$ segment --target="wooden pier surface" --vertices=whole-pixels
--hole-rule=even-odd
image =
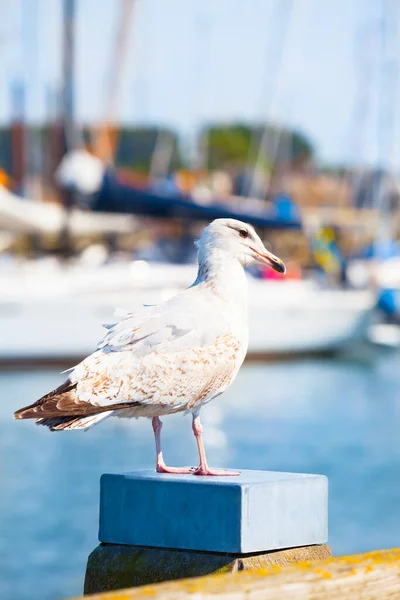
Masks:
[[[214,575],[146,586],[87,596],[93,600],[140,600],[144,599],[165,600],[209,600],[213,599],[256,600],[328,600],[389,599],[400,598],[400,548],[388,550],[383,550],[350,556],[330,558],[311,562],[301,562],[294,565],[282,566],[273,565],[252,571],[247,571],[226,575]]]

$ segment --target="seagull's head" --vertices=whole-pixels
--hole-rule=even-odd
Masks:
[[[267,250],[260,238],[252,226],[246,223],[233,219],[216,219],[205,228],[197,244],[199,251],[199,257],[215,248],[226,252],[237,259],[243,267],[249,266],[255,263],[260,263],[268,266],[280,273],[284,274],[286,270],[284,263],[277,257]]]

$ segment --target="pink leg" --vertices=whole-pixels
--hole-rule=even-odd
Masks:
[[[163,457],[161,445],[161,435],[162,423],[159,417],[153,417],[152,420],[152,425],[154,433],[156,446],[156,471],[160,473],[185,474],[193,473],[193,468],[180,468],[170,467],[166,466]]]
[[[241,474],[238,472],[228,471],[224,469],[210,469],[207,463],[206,455],[204,446],[202,433],[203,429],[200,419],[199,415],[193,415],[193,422],[192,426],[198,447],[200,462],[200,464],[198,468],[194,470],[193,474],[201,476],[236,476]]]

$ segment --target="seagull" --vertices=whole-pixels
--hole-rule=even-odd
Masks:
[[[200,411],[203,406],[223,393],[234,381],[247,352],[248,334],[247,280],[244,268],[256,262],[269,266],[280,273],[285,273],[285,267],[282,261],[267,250],[252,226],[234,219],[216,219],[204,229],[198,243],[198,271],[196,280],[190,287],[158,305],[145,306],[136,312],[128,312],[117,322],[106,326],[107,332],[94,352],[70,370],[68,378],[61,386],[47,394],[34,403],[15,412],[15,419],[36,419],[36,424],[48,427],[51,431],[80,429],[85,430],[111,416],[126,418],[145,417],[151,419],[155,439],[157,472],[209,476],[239,475],[234,471],[209,468],[204,447]],[[180,468],[167,466],[164,461],[161,444],[162,417],[179,412],[192,413],[192,429],[198,446],[199,464],[197,468]]]

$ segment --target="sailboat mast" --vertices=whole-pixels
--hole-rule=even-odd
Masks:
[[[14,81],[11,86],[11,94],[13,111],[11,129],[11,150],[12,162],[11,166],[12,172],[12,176],[17,193],[23,194],[25,175],[25,87],[23,81]]]
[[[61,97],[62,117],[61,137],[62,155],[69,153],[75,149],[76,143],[74,120],[74,29],[75,7],[75,0],[63,0],[63,22],[62,87]],[[60,185],[59,190],[64,210],[64,221],[59,234],[59,246],[62,254],[66,259],[70,256],[72,249],[72,245],[70,233],[70,216],[75,200],[76,194],[75,190],[69,186]]]
[[[105,119],[98,134],[95,138],[94,143],[95,154],[109,165],[114,163],[117,146],[117,131],[111,132],[116,119],[124,64],[128,46],[130,29],[132,25],[132,17],[135,0],[123,0],[115,46],[114,47],[114,54],[111,61],[106,103]]]
[[[63,127],[63,147],[64,153],[74,148],[76,142],[74,124],[74,32],[75,6],[75,0],[63,0],[63,78],[62,101]]]

